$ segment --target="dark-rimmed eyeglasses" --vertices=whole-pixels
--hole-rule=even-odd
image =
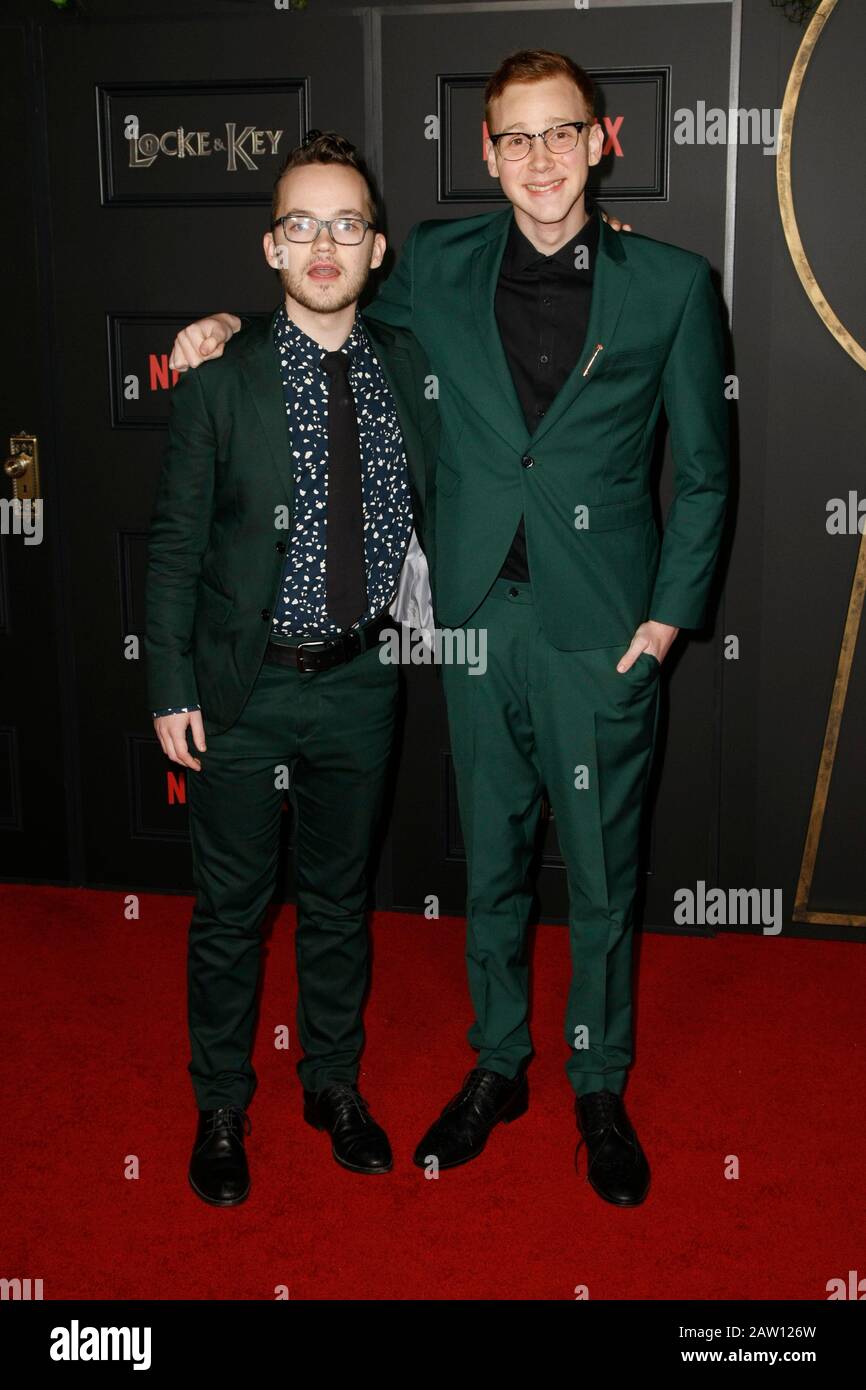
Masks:
[[[322,219],[300,214],[288,213],[276,219],[272,224],[272,231],[282,225],[284,235],[288,241],[298,243],[310,243],[317,239],[322,228],[326,229],[330,238],[337,244],[350,245],[361,244],[368,230],[375,229],[374,224],[366,219],[350,216],[342,216],[331,219]]]
[[[517,131],[494,134],[489,135],[490,140],[503,158],[511,160],[523,159],[530,152],[534,138],[540,138],[551,153],[564,153],[576,147],[582,130],[591,127],[592,122],[584,121],[559,123],[539,132],[532,133]]]

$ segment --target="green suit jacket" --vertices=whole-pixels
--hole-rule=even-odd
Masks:
[[[219,360],[181,376],[171,394],[168,440],[150,528],[146,590],[145,648],[150,709],[198,704],[214,733],[234,724],[254,684],[272,628],[272,616],[280,587],[291,522],[293,479],[288,419],[273,340],[274,314],[232,338]],[[425,545],[425,516],[438,444],[438,412],[424,387],[430,369],[416,340],[405,329],[367,323],[371,343],[392,391],[401,427],[409,473],[415,532]]]
[[[438,382],[442,435],[437,467],[432,576],[437,622],[450,628],[468,621],[498,574],[522,513],[525,519],[528,559],[539,620],[551,643],[561,649],[584,649],[629,641],[640,622],[651,619],[683,628],[699,628],[705,621],[711,579],[719,551],[728,483],[728,409],[724,394],[724,346],[719,307],[706,258],[637,234],[615,234],[602,222],[586,340],[576,365],[533,434],[526,427],[495,320],[494,297],[500,264],[514,213],[511,209],[468,219],[423,221],[411,230],[397,266],[364,316],[367,320],[409,327],[422,344]],[[674,468],[674,494],[661,539],[653,515],[650,474],[655,428],[663,404],[669,421]]]

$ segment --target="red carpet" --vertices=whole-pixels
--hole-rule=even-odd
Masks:
[[[295,1053],[273,1049],[274,1028],[287,1023],[295,1040],[292,912],[284,910],[270,935],[255,1062],[260,1084],[250,1109],[252,1196],[236,1210],[208,1209],[187,1187],[186,1168],[195,1120],[185,1029],[185,942],[191,899],[142,895],[140,921],[126,921],[121,894],[6,885],[0,889],[4,1090],[1,1276],[44,1280],[44,1298],[272,1299],[283,1284],[292,1299],[571,1299],[582,1284],[592,1299],[825,1299],[827,1280],[864,1267],[862,1100],[866,1078],[863,1037],[866,953],[855,945],[737,936],[703,939],[639,935],[638,1055],[625,1098],[653,1170],[653,1186],[643,1207],[619,1211],[600,1200],[572,1165],[576,1138],[562,1024],[568,973],[567,935],[547,927],[536,933],[530,1110],[513,1125],[496,1129],[482,1158],[430,1181],[410,1163],[413,1146],[472,1065],[462,955],[462,922],[380,914],[374,919],[374,983],[366,1018],[368,1039],[359,1086],[393,1141],[395,1168],[387,1177],[362,1177],[342,1170],[330,1158],[329,1138],[302,1122]],[[724,1177],[729,1154],[739,1158],[739,1180]],[[123,1177],[130,1154],[141,1164],[137,1181]]]

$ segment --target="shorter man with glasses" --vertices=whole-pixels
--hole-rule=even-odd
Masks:
[[[188,769],[188,800],[196,898],[188,937],[189,1068],[200,1114],[188,1177],[199,1198],[222,1207],[242,1202],[251,1188],[244,1139],[256,1079],[251,1059],[263,918],[275,886],[283,798],[288,779],[296,812],[298,1032],[306,1120],[331,1134],[333,1157],[355,1173],[384,1173],[393,1166],[389,1142],[356,1087],[363,1036],[361,1005],[367,982],[366,873],[389,763],[398,689],[398,666],[380,661],[380,634],[403,618],[430,612],[426,566],[419,542],[427,483],[437,451],[438,417],[435,403],[425,399],[426,358],[409,332],[384,326],[367,329],[356,315],[358,297],[385,250],[370,185],[354,149],[341,137],[313,132],[289,157],[275,185],[272,226],[263,239],[267,263],[279,273],[285,297],[272,316],[237,339],[211,373],[187,373],[173,390],[168,442],[150,533],[145,647],[154,726],[165,754]]]

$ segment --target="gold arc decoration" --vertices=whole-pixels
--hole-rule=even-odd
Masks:
[[[815,310],[831,333],[860,367],[866,370],[866,350],[844,326],[822,293],[804,250],[795,215],[791,179],[791,151],[794,119],[802,85],[809,62],[825,25],[836,6],[838,0],[822,0],[803,38],[790,73],[781,109],[777,163],[777,190],[782,223],[787,243],[795,268],[807,295]]]
[[[865,530],[861,537],[812,801],[792,916],[794,921],[849,926],[866,926],[866,914],[810,910],[809,900],[819,844],[866,593],[866,534]],[[791,179],[791,150],[794,118],[805,73],[823,29],[836,6],[838,0],[822,0],[803,38],[789,76],[781,111],[777,165],[777,187],[780,213],[787,244],[795,268],[810,302],[826,327],[857,364],[866,371],[866,350],[844,326],[823,295],[804,250],[795,215]]]

